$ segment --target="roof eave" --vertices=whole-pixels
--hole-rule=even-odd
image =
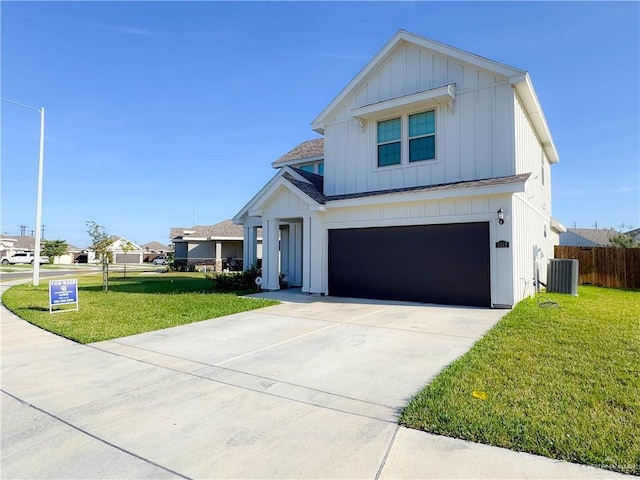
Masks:
[[[555,164],[559,162],[558,154],[541,106],[528,73],[523,74],[510,77],[509,81],[515,88],[537,133],[549,162]]]

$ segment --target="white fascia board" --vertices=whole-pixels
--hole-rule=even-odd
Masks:
[[[230,241],[243,240],[243,237],[231,237],[211,236],[206,239],[206,240],[213,241]]]
[[[509,83],[514,86],[523,104],[541,142],[544,151],[550,163],[555,164],[559,162],[558,154],[541,106],[530,78],[528,74],[524,74],[515,76],[509,78]]]
[[[325,155],[317,155],[315,156],[309,157],[291,160],[284,162],[278,162],[280,163],[273,162],[272,165],[273,168],[280,168],[284,166],[294,166],[300,164],[309,163],[323,160]]]
[[[289,167],[285,167],[281,169],[280,174],[276,176],[275,181],[271,182],[256,195],[247,209],[250,216],[262,216],[262,206],[267,199],[274,194],[281,186],[289,190],[301,198],[308,204],[311,211],[324,211],[324,206],[320,204],[303,192],[290,182],[283,178],[284,173],[288,172],[298,180],[309,183],[305,178],[295,172]]]
[[[326,208],[336,208],[366,206],[404,202],[425,201],[483,196],[488,196],[504,194],[522,193],[526,191],[526,181],[506,185],[486,186],[443,190],[431,192],[408,192],[392,193],[352,199],[327,201]]]
[[[243,225],[244,223],[244,219],[247,215],[252,216],[254,215],[250,212],[257,210],[255,206],[259,201],[259,200],[264,194],[273,185],[286,173],[288,173],[298,180],[309,183],[306,179],[289,167],[286,166],[279,169],[277,172],[249,202],[234,216],[232,220],[234,224]],[[256,215],[261,217],[261,214]]]
[[[568,230],[567,229],[560,221],[552,217],[551,220],[551,228],[558,233],[564,233]]]
[[[383,47],[328,105],[321,112],[311,123],[312,130],[324,135],[324,122],[329,113],[350,94],[352,90],[360,84],[387,56],[400,42],[408,42],[434,51],[441,54],[499,74],[506,77],[524,74],[523,70],[508,66],[450,46],[400,29],[394,37],[387,42]]]
[[[351,113],[353,117],[366,120],[383,116],[389,116],[402,113],[408,105],[414,105],[418,110],[443,104],[448,105],[455,101],[455,83],[413,94],[403,96],[352,109]]]

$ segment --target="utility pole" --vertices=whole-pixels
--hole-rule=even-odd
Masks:
[[[42,224],[41,227],[41,238],[44,238],[44,233],[46,226],[47,225]]]
[[[33,237],[34,236],[34,232],[33,228],[30,232],[30,236]]]
[[[19,224],[20,232],[21,230],[20,236],[25,236],[25,231],[26,233],[27,226],[23,224],[21,224],[20,226]]]

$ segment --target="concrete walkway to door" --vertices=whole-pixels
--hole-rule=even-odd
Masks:
[[[2,478],[614,478],[610,472],[399,428],[395,422],[398,411],[412,395],[445,365],[460,356],[506,312],[502,311],[342,299],[301,297],[288,304],[90,345],[79,345],[34,327],[2,308]]]

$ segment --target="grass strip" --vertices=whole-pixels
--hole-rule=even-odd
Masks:
[[[201,274],[168,273],[152,275],[128,274],[127,278],[110,278],[108,292],[102,292],[102,275],[78,276],[79,311],[49,314],[48,281],[37,287],[26,284],[16,285],[5,292],[2,299],[7,308],[25,320],[44,329],[80,343],[89,343],[172,327],[273,305],[279,302],[269,300],[242,298],[236,293],[218,293],[213,291],[213,281],[203,278]]]
[[[405,407],[400,419],[401,425],[430,432],[630,474],[640,475],[640,292],[582,286],[578,297],[556,294],[544,295],[559,304],[558,308],[541,308],[535,299],[528,299],[520,303],[466,354],[447,367]]]

